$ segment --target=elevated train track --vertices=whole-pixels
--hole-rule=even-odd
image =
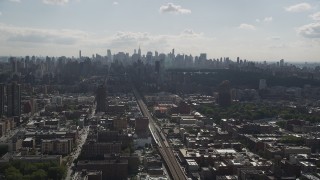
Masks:
[[[157,143],[159,151],[166,164],[168,168],[169,173],[172,179],[177,180],[185,180],[187,179],[182,169],[169,145],[169,144],[166,138],[161,130],[155,122],[154,120],[142,99],[140,95],[136,90],[137,89],[133,89],[134,93],[143,115],[149,118],[149,128],[156,143]]]

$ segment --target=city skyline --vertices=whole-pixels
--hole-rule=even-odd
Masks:
[[[96,53],[103,55],[107,55],[107,48],[115,52],[123,51],[131,53],[140,46],[144,54],[148,51],[170,52],[174,47],[177,53],[198,55],[202,53],[208,53],[208,59],[229,56],[232,60],[239,56],[252,61],[274,61],[282,59],[289,61],[302,61],[319,62],[320,56],[318,52],[320,45],[320,4],[318,0],[299,1],[295,0],[273,1],[251,1],[245,0],[235,1],[220,1],[205,0],[200,3],[195,1],[168,1],[151,2],[146,0],[130,1],[101,1],[71,0],[1,0],[0,5],[0,56],[23,56],[27,55],[72,56],[77,57],[80,48],[84,56],[90,56]]]

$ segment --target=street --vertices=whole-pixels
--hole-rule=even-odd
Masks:
[[[74,151],[70,153],[71,158],[70,162],[68,162],[67,166],[68,166],[66,178],[66,180],[68,180],[72,179],[73,175],[72,174],[74,165],[73,161],[79,157],[82,147],[85,142],[89,132],[89,126],[86,126],[80,131],[78,143]]]

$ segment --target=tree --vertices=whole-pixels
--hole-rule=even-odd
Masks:
[[[36,171],[31,174],[31,178],[33,179],[42,180],[46,180],[47,177],[47,173],[42,169],[40,169]]]
[[[20,171],[16,168],[12,166],[11,166],[5,170],[5,176],[7,180],[22,180],[23,176]]]
[[[23,174],[31,174],[36,171],[37,171],[38,168],[34,165],[30,163],[28,164],[27,164],[23,167],[25,168],[21,170]]]
[[[3,174],[6,180],[33,180],[35,179],[44,180],[48,179],[59,180],[64,178],[66,174],[66,167],[53,162],[34,163],[30,163],[21,161],[12,161],[10,162],[5,164],[0,167],[0,174]],[[51,177],[48,176],[47,172],[50,173]]]
[[[23,180],[32,180],[33,179],[31,175],[24,175],[23,178]]]
[[[77,158],[73,160],[73,163],[76,164],[78,163],[78,158]]]
[[[173,129],[169,129],[168,132],[169,134],[174,133],[174,130]]]
[[[17,161],[13,161],[11,164],[11,165],[20,171],[24,169],[26,164],[25,162],[18,160]]]
[[[131,148],[127,147],[121,151],[123,152],[121,153],[126,154],[130,154],[130,149]]]
[[[39,163],[33,164],[39,169],[43,169],[45,171],[49,171],[47,170],[51,167],[55,167],[60,166],[55,163],[51,162],[45,162],[43,163]]]
[[[277,125],[282,128],[285,128],[286,124],[286,121],[277,121],[276,124]]]
[[[292,135],[288,135],[283,137],[282,137],[280,141],[280,142],[285,143],[295,144],[299,145],[303,145],[304,143],[304,139],[300,137],[297,137]]]
[[[48,178],[51,179],[60,180],[64,178],[66,174],[66,169],[60,166],[61,167],[50,167],[48,171]]]

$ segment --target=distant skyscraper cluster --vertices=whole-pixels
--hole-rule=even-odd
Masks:
[[[142,55],[142,51],[139,45],[139,48],[133,50],[133,54],[131,55],[125,52],[120,52],[112,54],[110,49],[107,50],[106,56],[101,55],[97,54],[92,56],[92,60],[98,60],[102,62],[102,64],[107,64],[111,63],[116,62],[120,63],[124,65],[132,64],[139,61],[151,65],[155,65],[156,61],[160,61],[161,64],[163,64],[162,67],[171,68],[225,68],[229,66],[232,62],[229,57],[224,57],[209,59],[208,58],[206,53],[202,53],[198,56],[193,57],[192,55],[180,54],[176,54],[175,49],[171,49],[173,50],[167,54],[163,53],[159,53],[158,51],[153,52],[149,51]],[[85,57],[81,55],[81,51],[79,51],[79,58],[84,59]]]

